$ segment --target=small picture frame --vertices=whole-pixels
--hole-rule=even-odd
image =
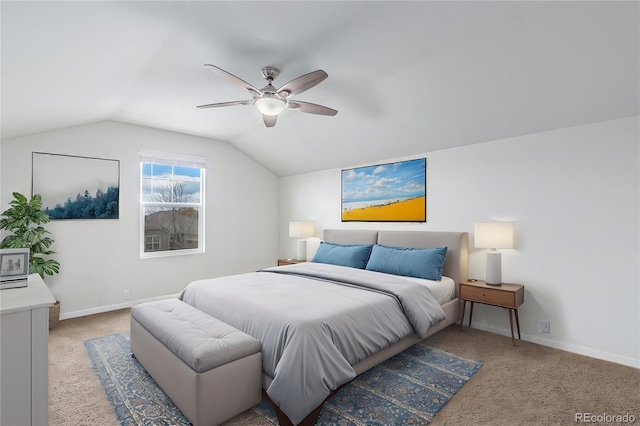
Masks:
[[[23,287],[27,286],[29,271],[29,254],[30,252],[28,248],[20,248],[18,249],[0,249],[0,289]]]

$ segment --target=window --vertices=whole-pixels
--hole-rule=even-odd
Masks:
[[[145,235],[145,252],[156,251],[160,250],[160,236],[158,235]]]
[[[204,185],[205,163],[204,159],[167,154],[149,153],[141,153],[141,257],[151,257],[181,254],[204,253]]]

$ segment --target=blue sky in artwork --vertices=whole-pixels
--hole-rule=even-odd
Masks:
[[[342,172],[342,202],[381,200],[422,196],[426,195],[426,159],[419,159],[387,164],[344,170]]]

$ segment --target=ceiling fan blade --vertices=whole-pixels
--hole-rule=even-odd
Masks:
[[[261,95],[261,91],[245,81],[234,75],[214,65],[210,64],[205,64],[204,66],[210,67],[211,71],[218,75],[247,90]]]
[[[299,77],[287,83],[280,88],[277,92],[279,94],[286,92],[292,95],[298,94],[303,92],[313,87],[321,82],[329,76],[324,70],[318,70]]]
[[[251,100],[247,100],[245,101],[233,101],[218,103],[200,105],[196,107],[202,109],[206,108],[210,108],[223,107],[239,105],[249,105],[253,102]]]
[[[263,119],[266,126],[267,127],[271,127],[275,126],[277,119],[277,115],[263,115]]]
[[[331,116],[335,116],[338,112],[337,110],[327,107],[307,102],[297,101],[288,101],[288,108],[298,110],[307,113]]]

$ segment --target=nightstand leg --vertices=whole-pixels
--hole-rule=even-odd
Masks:
[[[518,334],[518,339],[521,340],[520,330],[519,321],[518,310],[516,309],[514,310],[515,314],[516,322]]]
[[[475,302],[471,301],[470,309],[469,326],[470,327],[471,327],[472,317],[473,313],[474,303]]]
[[[513,324],[512,309],[509,308],[508,311],[510,323],[511,333],[512,341],[512,345],[515,346],[515,340],[514,335]]]
[[[461,326],[461,330],[463,326],[465,312],[466,306],[466,300],[464,300],[463,303],[460,320]]]

